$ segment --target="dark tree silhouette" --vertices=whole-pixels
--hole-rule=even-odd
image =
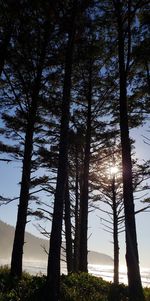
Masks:
[[[24,148],[23,161],[22,174],[20,194],[19,201],[18,213],[13,246],[11,262],[11,274],[14,276],[21,277],[22,273],[22,266],[23,252],[25,229],[27,217],[27,213],[29,198],[30,181],[31,173],[32,162],[33,148],[33,138],[35,130],[35,126],[37,121],[37,112],[39,104],[42,76],[46,54],[46,51],[49,40],[51,29],[49,22],[45,17],[44,26],[44,31],[41,42],[41,46],[38,63],[36,67],[36,75],[32,82],[30,87],[31,91],[27,93],[31,93],[31,99],[28,103],[28,109],[25,130],[25,137]],[[28,43],[31,52],[31,40],[29,40]],[[28,54],[28,49],[26,49],[26,50]],[[23,89],[26,89],[25,85]],[[28,66],[26,65],[27,70]],[[26,64],[28,63],[26,60]]]
[[[60,137],[59,156],[58,169],[54,208],[52,226],[50,241],[50,247],[48,260],[47,281],[45,297],[45,300],[59,301],[60,275],[60,261],[61,239],[62,224],[63,214],[63,208],[65,192],[65,188],[67,179],[68,155],[68,137],[69,119],[70,101],[71,83],[72,65],[73,59],[74,41],[76,28],[77,6],[77,0],[73,4],[71,11],[70,21],[69,23],[68,40],[66,48],[65,63],[64,85],[63,88],[62,112],[61,123]]]
[[[131,1],[128,2],[128,51],[129,49],[127,63],[126,65],[125,60],[125,33],[124,28],[123,15],[122,2],[119,0],[113,1],[117,20],[118,40],[118,48],[119,68],[120,90],[120,125],[121,137],[122,155],[123,177],[123,195],[124,199],[125,219],[126,246],[126,258],[128,274],[129,290],[129,301],[141,301],[145,299],[142,288],[139,266],[139,258],[137,244],[136,226],[135,222],[134,203],[133,195],[132,174],[131,149],[130,145],[129,130],[128,110],[127,93],[127,76],[129,65],[130,54],[131,32]]]
[[[87,248],[87,241],[88,233],[87,235],[88,229],[88,204],[89,196],[88,198],[89,178],[89,171],[90,157],[91,137],[91,118],[92,98],[92,73],[91,66],[89,66],[89,78],[87,96],[88,105],[87,116],[87,125],[85,143],[85,151],[84,158],[83,173],[81,190],[80,205],[80,218],[79,216],[80,229],[79,254],[79,270],[82,271],[87,272],[88,267],[87,256],[88,249]]]
[[[71,216],[70,200],[69,187],[68,178],[67,176],[67,181],[65,191],[65,198],[64,196],[65,204],[65,214],[64,212],[65,218],[64,216],[65,222],[65,229],[66,247],[66,260],[68,273],[73,272],[73,252],[72,237],[72,233]]]

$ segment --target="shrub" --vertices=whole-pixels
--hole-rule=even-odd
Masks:
[[[146,300],[146,301],[150,301],[150,288],[146,287],[145,289],[144,287],[144,293]]]
[[[62,275],[61,280],[61,299],[64,301],[81,301],[79,300],[86,301],[93,301],[91,300],[100,301],[107,301],[106,297],[108,293],[109,289],[109,283],[100,278],[95,277],[87,273],[82,273],[76,274],[65,275]]]
[[[123,285],[125,284],[114,285],[116,284],[111,284],[109,291],[108,297],[108,301],[127,301],[128,299],[128,290],[127,286]]]
[[[42,291],[42,290],[44,286],[46,277],[44,276],[32,276],[27,273],[23,273],[22,279],[18,280],[17,278],[13,278],[10,274],[10,271],[8,267],[1,267],[0,270],[0,293],[1,291],[0,297],[0,301],[41,301]]]
[[[115,285],[100,278],[91,275],[87,273],[73,273],[75,274],[63,275],[61,277],[61,301],[124,301],[128,301],[128,291],[126,286],[122,284],[120,285]],[[11,277],[9,267],[5,266],[0,268],[0,301],[41,301],[46,281],[46,276],[32,276],[24,272],[21,280]],[[150,288],[145,288],[144,290],[146,301],[150,301]]]

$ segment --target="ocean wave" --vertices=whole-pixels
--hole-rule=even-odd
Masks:
[[[109,265],[101,265],[89,264],[88,269],[91,274],[104,279],[108,281],[113,281],[113,266]],[[42,274],[46,274],[47,268],[47,264],[45,261],[41,261],[25,260],[23,264],[23,269],[33,275]],[[144,287],[150,287],[150,268],[142,268],[141,266],[141,275],[142,283]],[[119,275],[119,282],[122,283],[127,284],[127,270],[125,266],[121,265],[120,264]],[[62,262],[61,268],[61,272],[65,274],[67,273],[66,264]],[[7,260],[0,259],[0,265],[4,265],[6,264],[10,265],[10,260],[5,261]]]

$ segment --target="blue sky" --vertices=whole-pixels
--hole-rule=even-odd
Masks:
[[[98,211],[89,214],[89,249],[93,250],[113,256],[113,248],[112,239],[111,235],[103,230],[103,227],[100,222],[101,213]],[[17,162],[11,163],[1,162],[0,163],[1,166],[0,173],[1,182],[0,180],[0,190],[2,195],[13,198],[19,195],[19,184],[21,173],[21,168]],[[150,241],[149,237],[150,221],[150,212],[146,213],[141,213],[136,216],[137,231],[139,252],[140,256],[140,263],[142,267],[150,267]],[[139,157],[141,161],[149,159],[150,147],[143,142],[143,135],[148,136],[148,125],[146,125],[139,129],[132,130],[131,134],[132,134],[136,141],[136,153],[137,157]],[[8,223],[8,224],[15,225],[16,221],[17,210],[17,206],[18,202],[14,201],[6,206],[0,206],[0,219]],[[120,236],[120,262],[125,265],[125,243],[124,232]],[[37,223],[33,220],[27,224],[27,230],[35,235],[39,236],[39,233],[33,224]],[[139,201],[136,201],[136,207],[139,208]],[[50,230],[50,225],[47,223],[47,230]]]

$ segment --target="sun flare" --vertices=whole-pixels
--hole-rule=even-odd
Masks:
[[[114,175],[118,173],[119,170],[117,166],[111,166],[110,169],[110,174]]]

